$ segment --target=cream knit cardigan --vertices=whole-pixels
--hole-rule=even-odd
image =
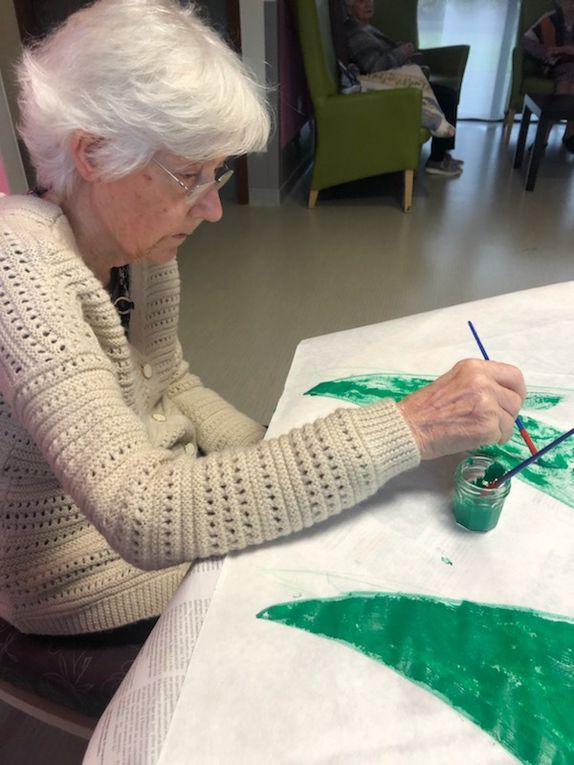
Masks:
[[[257,544],[306,528],[354,505],[377,491],[387,479],[419,463],[418,449],[408,426],[392,400],[363,408],[344,408],[279,438],[262,441],[264,430],[207,388],[187,370],[177,338],[179,282],[176,262],[160,266],[144,264],[131,267],[131,293],[135,303],[128,342],[107,292],[83,262],[70,227],[60,208],[33,196],[0,198],[0,571],[0,615],[25,633],[72,634],[109,629],[160,613],[192,561]],[[196,446],[207,455],[196,457]]]

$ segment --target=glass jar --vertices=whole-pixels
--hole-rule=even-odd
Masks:
[[[492,488],[477,486],[475,482],[483,477],[488,467],[492,465],[494,461],[491,457],[473,455],[468,457],[457,466],[455,473],[455,485],[453,503],[453,512],[457,523],[470,530],[484,532],[492,529],[497,525],[504,502],[510,490],[510,480],[506,481],[496,488]]]

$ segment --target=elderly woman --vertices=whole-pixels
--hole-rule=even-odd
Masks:
[[[36,168],[39,187],[33,195],[7,197],[0,202],[1,259],[0,418],[2,424],[0,534],[0,615],[23,632],[68,635],[111,631],[142,621],[145,632],[174,592],[191,562],[271,540],[316,524],[372,495],[390,478],[426,459],[509,438],[525,392],[521,372],[510,366],[473,360],[462,362],[432,384],[396,404],[389,400],[364,408],[345,408],[274,440],[263,440],[264,429],[203,386],[183,359],[177,334],[179,286],[176,256],[179,247],[203,221],[217,222],[223,213],[217,191],[228,177],[225,158],[264,147],[270,125],[263,94],[234,53],[190,10],[168,0],[101,0],[74,15],[48,38],[24,54],[20,67],[22,134]]]
[[[560,94],[574,95],[574,0],[560,0],[556,5],[555,10],[547,12],[533,24],[523,36],[522,45],[526,53],[543,63],[546,69],[555,81],[555,93]],[[570,120],[566,125],[562,140],[568,152],[574,153],[574,121]]]
[[[376,27],[371,24],[374,14],[374,0],[345,0],[348,16],[345,22],[345,36],[350,61],[357,66],[361,74],[371,74],[401,67],[406,64],[423,63],[423,57],[416,49],[412,42],[395,42]],[[433,133],[430,155],[425,165],[425,171],[432,175],[455,178],[463,172],[463,161],[453,157],[451,153],[455,146],[454,129],[457,119],[458,97],[453,89],[439,84],[433,84],[432,89],[435,98],[444,115],[445,123],[451,130],[443,134]]]

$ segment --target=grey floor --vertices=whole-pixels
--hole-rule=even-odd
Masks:
[[[214,226],[205,223],[179,253],[184,293],[181,320],[182,341],[193,370],[235,405],[262,422],[268,422],[281,392],[294,350],[301,339],[506,292],[574,279],[574,158],[562,148],[559,128],[554,128],[534,192],[524,192],[520,173],[511,169],[515,132],[509,150],[501,147],[502,126],[468,122],[460,124],[456,155],[465,159],[465,173],[456,180],[417,175],[413,212],[405,216],[400,209],[400,183],[394,178],[373,179],[321,194],[315,211],[306,210],[304,183],[280,208],[242,207],[227,203],[223,220]],[[85,742],[36,723],[0,704],[0,763],[6,765],[80,764]]]
[[[316,210],[305,209],[305,186],[299,189],[279,208],[227,207],[223,220],[215,226],[204,224],[181,252],[180,261],[186,296],[182,309],[181,329],[189,360],[203,380],[253,417],[267,423],[280,395],[293,353],[300,339],[502,293],[574,278],[573,238],[574,210],[573,157],[562,148],[560,127],[554,129],[534,192],[523,192],[521,174],[512,168],[514,139],[507,151],[501,147],[501,125],[469,122],[460,125],[456,154],[465,160],[464,174],[456,180],[418,174],[412,213],[404,214],[400,208],[400,179],[387,176],[320,193]]]

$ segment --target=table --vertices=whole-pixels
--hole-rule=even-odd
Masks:
[[[544,152],[548,127],[554,121],[574,119],[574,95],[537,94],[533,95],[526,94],[524,98],[522,117],[514,161],[514,168],[520,168],[522,164],[529,125],[532,114],[538,116],[538,124],[534,144],[529,156],[524,188],[529,192],[534,189],[540,161]]]
[[[505,671],[506,653],[489,666],[495,678],[472,683],[478,660],[487,656],[486,643],[479,651],[473,639],[487,627],[503,632],[501,647],[514,646],[516,636],[498,614],[508,612],[572,634],[574,627],[574,488],[571,471],[547,493],[531,482],[514,481],[499,524],[491,533],[477,534],[455,526],[450,509],[453,470],[460,456],[425,463],[388,483],[377,495],[359,507],[307,532],[225,558],[200,635],[182,636],[194,621],[190,604],[204,603],[209,596],[199,591],[195,568],[183,583],[97,727],[83,765],[182,765],[189,763],[333,763],[415,765],[463,761],[466,765],[509,765],[533,745],[551,762],[574,762],[574,731],[550,754],[553,741],[527,738],[538,729],[530,708],[525,728],[518,725],[504,747],[499,736],[521,718],[521,707],[513,705],[513,692],[521,693],[522,669],[531,666],[534,678],[546,677],[547,663],[554,660],[551,638],[531,640],[505,693],[498,692],[496,675]],[[270,438],[329,412],[397,376],[440,374],[460,358],[478,355],[465,321],[472,319],[492,357],[520,365],[532,396],[522,413],[529,431],[535,420],[543,428],[568,429],[574,418],[574,366],[562,343],[574,331],[574,281],[498,297],[307,340],[298,346],[284,390],[270,426]],[[409,679],[390,657],[379,661],[348,643],[268,615],[300,607],[309,626],[314,615],[304,609],[317,601],[329,608],[347,601],[349,591],[357,601],[367,595],[393,612],[370,611],[371,621],[381,632],[378,645],[392,646],[405,663],[409,645],[428,679],[454,668],[458,679],[441,690]],[[564,668],[564,689],[551,693],[551,709],[560,709],[564,720],[574,721],[574,660],[571,640],[556,665]],[[395,605],[412,606],[428,609],[404,633]],[[476,721],[469,715],[468,700],[453,704],[451,689],[464,686],[477,698]],[[353,377],[342,398],[307,394],[335,389],[325,382]],[[527,686],[528,696],[539,718],[544,720],[544,694]],[[470,617],[461,616],[461,606],[475,610]],[[490,731],[481,713],[495,721]],[[442,656],[441,667],[428,658]],[[527,450],[518,436],[516,448]]]

